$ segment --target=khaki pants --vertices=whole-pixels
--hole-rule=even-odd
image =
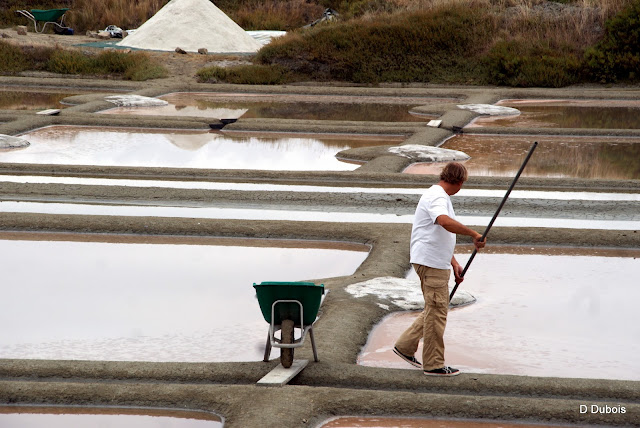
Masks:
[[[424,370],[431,370],[445,367],[444,355],[445,349],[443,337],[446,325],[449,303],[448,284],[451,271],[414,264],[415,269],[421,281],[421,286],[425,302],[425,308],[411,326],[400,336],[395,345],[399,351],[408,356],[414,355],[418,348],[419,341],[423,338],[423,345],[422,362]]]

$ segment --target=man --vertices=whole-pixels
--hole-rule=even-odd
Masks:
[[[445,365],[444,354],[445,347],[443,339],[449,304],[449,293],[448,284],[452,266],[456,280],[461,281],[462,268],[453,255],[456,242],[456,234],[471,236],[475,247],[479,249],[485,247],[486,239],[481,241],[482,235],[464,225],[456,220],[450,197],[458,192],[468,177],[467,169],[460,163],[452,162],[446,165],[440,175],[439,183],[429,188],[420,199],[416,211],[412,230],[410,246],[410,260],[420,279],[425,303],[425,308],[415,321],[400,337],[395,344],[394,351],[398,356],[416,367],[422,367],[425,375],[436,376],[454,376],[459,374],[459,370]],[[422,365],[414,356],[421,338],[423,342]]]

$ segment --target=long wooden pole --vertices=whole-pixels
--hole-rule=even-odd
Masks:
[[[507,200],[516,183],[537,146],[538,142],[534,142],[527,155],[524,161],[512,182],[508,190],[502,200],[498,208],[481,238],[481,240],[484,240]],[[463,278],[477,253],[477,249],[474,249],[460,276],[462,278]],[[456,292],[459,285],[460,281],[456,280],[455,286],[450,294],[449,298],[450,302]]]

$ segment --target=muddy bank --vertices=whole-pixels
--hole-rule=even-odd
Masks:
[[[425,188],[437,183],[438,177],[434,175],[416,175],[377,171],[374,166],[390,163],[401,168],[407,160],[396,156],[386,156],[372,161],[373,165],[365,170],[361,168],[355,171],[342,172],[334,171],[308,171],[220,170],[177,168],[66,165],[29,164],[19,163],[0,163],[0,175],[21,175],[129,179],[259,183],[330,186],[343,187],[347,186],[387,188],[392,187]],[[517,188],[523,190],[608,192],[627,192],[636,193],[640,191],[640,180],[606,180],[567,178],[560,179],[550,178],[521,177],[518,181]],[[464,188],[501,189],[506,190],[512,181],[512,177],[490,177],[470,176]]]
[[[521,420],[551,423],[575,423],[580,425],[605,424],[611,426],[633,425],[640,410],[638,403],[615,399],[615,406],[625,407],[625,414],[580,414],[580,404],[605,404],[600,398],[591,399],[580,393],[581,398],[542,396],[526,397],[490,394],[462,394],[447,392],[421,393],[406,389],[387,390],[299,386],[291,385],[285,388],[271,388],[237,385],[123,382],[108,383],[62,382],[33,382],[16,380],[11,382],[0,382],[0,398],[4,401],[10,397],[16,402],[29,401],[44,404],[64,404],[160,407],[210,411],[225,416],[225,426],[234,427],[265,426],[316,426],[328,417],[336,415],[390,415]]]
[[[202,189],[90,185],[19,183],[3,182],[0,200],[15,201],[104,204],[119,206],[125,204],[183,207],[243,208],[340,212],[412,215],[421,195],[392,191],[388,193],[334,192],[317,192],[225,190],[206,190]],[[640,201],[578,200],[522,198],[511,198],[505,205],[502,217],[551,218],[630,221],[640,220]],[[491,217],[500,204],[502,197],[455,196],[452,201],[458,215]]]

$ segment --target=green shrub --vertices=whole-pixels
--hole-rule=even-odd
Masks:
[[[105,51],[96,56],[86,55],[78,51],[56,50],[46,64],[46,70],[54,73],[71,74],[116,75],[123,77],[123,79],[141,81],[156,78],[166,77],[167,73],[165,68],[151,60],[148,55],[141,53],[125,53],[114,51]]]
[[[168,74],[167,70],[161,65],[154,62],[147,56],[143,54],[129,54],[133,55],[132,60],[135,61],[133,65],[125,70],[123,77],[127,80],[140,81],[166,77]]]
[[[29,69],[41,70],[45,68],[47,63],[50,59],[53,54],[57,49],[52,47],[38,46],[21,46],[22,51],[24,54],[29,65]]]
[[[228,83],[241,84],[262,84],[266,85],[275,84],[282,84],[291,81],[292,75],[282,67],[275,65],[242,65],[238,66],[225,68],[217,67],[207,67],[197,72],[198,81],[203,82],[214,82],[223,81]]]
[[[637,81],[640,77],[640,0],[635,0],[626,8],[606,22],[604,38],[594,47],[587,49],[585,56],[587,67],[591,77],[602,82],[613,82],[621,80]]]
[[[96,57],[94,61],[96,68],[106,73],[124,73],[129,69],[135,66],[139,55],[132,53],[125,53],[113,50],[111,51],[106,51],[102,52]]]
[[[46,70],[54,73],[69,74],[91,74],[95,69],[93,62],[89,57],[80,52],[65,50],[56,50],[52,55],[46,65]]]
[[[489,78],[489,83],[493,84],[526,87],[536,86],[541,87],[562,87],[578,82],[581,77],[582,62],[579,56],[568,47],[553,47],[544,41],[536,41],[520,39],[516,39],[508,41],[499,41],[491,49],[484,60]]]
[[[450,5],[429,12],[405,13],[381,18],[374,21],[361,19],[320,26],[294,33],[276,40],[259,51],[255,60],[263,64],[277,64],[317,80],[338,80],[362,83],[375,83],[388,81],[407,82],[434,82],[465,81],[477,79],[480,47],[487,44],[492,32],[493,22],[488,14],[478,7]]]
[[[28,61],[22,50],[19,47],[0,41],[0,58],[3,58],[0,62],[0,72],[12,74],[20,72],[28,68]]]

